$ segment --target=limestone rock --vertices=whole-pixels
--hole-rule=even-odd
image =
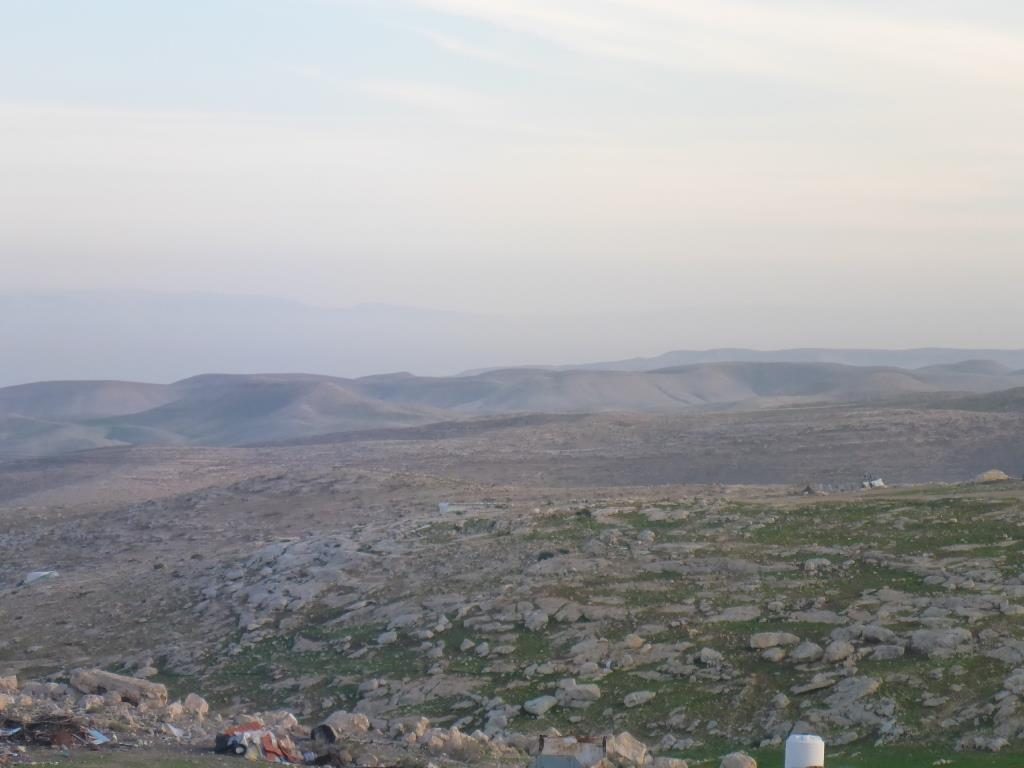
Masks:
[[[639,768],[645,765],[649,758],[649,753],[646,745],[627,732],[623,732],[607,738],[606,747],[606,757],[612,764],[621,768]]]
[[[973,638],[970,632],[966,629],[957,627],[948,629],[924,629],[915,631],[911,634],[910,643],[911,652],[936,658],[942,658],[951,656],[962,647],[970,643]]]
[[[775,647],[780,647],[796,645],[800,642],[800,638],[793,634],[784,632],[764,632],[751,635],[749,642],[750,648],[757,650],[763,650]]]
[[[530,612],[530,614],[525,618],[525,625],[528,630],[533,631],[538,631],[546,627],[549,621],[549,615],[545,612],[541,610]]]
[[[903,657],[905,653],[904,647],[900,645],[892,645],[884,644],[875,646],[871,654],[871,659],[877,661],[885,661],[898,659]]]
[[[638,650],[643,647],[646,641],[640,636],[636,634],[629,634],[624,638],[623,642],[626,647],[631,650]]]
[[[528,701],[524,703],[523,708],[526,712],[535,716],[542,716],[554,707],[558,705],[558,699],[553,696],[545,695]]]
[[[95,712],[103,709],[106,703],[104,697],[92,694],[86,694],[79,699],[78,708],[87,713]]]
[[[577,684],[575,679],[570,678],[561,681],[559,685],[559,695],[568,701],[581,702],[591,702],[599,700],[601,696],[600,688],[595,684]]]
[[[200,718],[205,717],[209,712],[209,704],[204,698],[194,693],[190,693],[184,700],[183,705],[185,712]]]
[[[77,669],[71,672],[70,679],[71,685],[77,690],[83,693],[100,695],[112,693],[135,705],[145,702],[152,703],[162,707],[167,704],[168,692],[164,685],[95,669]]]
[[[893,644],[898,640],[897,636],[891,629],[875,624],[864,626],[861,630],[861,636],[865,642],[884,644]]]
[[[728,608],[720,613],[707,619],[708,623],[733,622],[741,622],[752,621],[761,617],[761,610],[758,606],[750,605],[744,606],[736,606]]]
[[[698,658],[701,664],[708,667],[718,667],[724,662],[724,655],[718,651],[711,648],[705,647],[698,653]]]
[[[734,752],[722,758],[719,768],[757,768],[757,762],[751,757],[745,753],[741,752]]]
[[[855,648],[852,643],[842,640],[837,640],[832,642],[825,648],[824,657],[825,661],[831,663],[837,663],[846,660],[855,653]]]
[[[314,741],[319,744],[332,744],[346,737],[358,736],[369,731],[370,725],[369,719],[364,715],[340,710],[333,713],[320,724],[313,728],[311,736]]]
[[[977,475],[974,479],[974,483],[985,483],[1004,482],[1011,479],[1003,470],[993,469]]]
[[[627,708],[632,708],[643,705],[654,699],[656,695],[653,691],[642,690],[629,693],[624,697],[623,702]]]
[[[811,663],[820,660],[824,654],[824,650],[817,644],[809,641],[805,641],[792,650],[790,654],[791,661],[798,663]]]

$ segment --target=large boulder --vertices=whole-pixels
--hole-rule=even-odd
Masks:
[[[531,612],[527,615],[524,622],[527,629],[531,631],[539,631],[546,627],[549,621],[549,615],[545,612],[541,610]]]
[[[835,640],[828,645],[825,649],[824,656],[825,661],[831,663],[837,663],[845,660],[854,654],[857,651],[851,642],[843,640]]]
[[[796,647],[790,654],[790,659],[796,663],[809,663],[818,661],[823,657],[824,651],[817,643],[806,641]]]
[[[606,757],[612,764],[621,768],[639,768],[647,763],[651,758],[647,746],[627,732],[623,732],[617,735],[610,736],[606,741]]]
[[[656,697],[656,693],[652,691],[644,690],[629,693],[624,697],[623,702],[627,708],[633,708],[647,703]]]
[[[601,699],[601,689],[595,684],[578,684],[575,679],[567,678],[560,681],[559,686],[558,697],[568,702],[593,702]]]
[[[16,675],[10,675],[6,676],[0,676],[0,693],[13,694],[19,692],[19,687],[18,680]]]
[[[977,475],[974,479],[974,483],[987,483],[1004,482],[1011,479],[1006,473],[1001,470],[996,469],[992,469]]]
[[[542,716],[554,707],[558,705],[558,699],[553,696],[546,695],[524,702],[523,709],[528,713],[535,716]]]
[[[311,737],[318,746],[329,745],[347,737],[360,736],[368,732],[370,727],[369,719],[365,715],[340,710],[333,713],[320,724],[312,728]]]
[[[963,628],[958,627],[947,629],[923,629],[912,632],[910,639],[910,650],[914,653],[931,657],[941,658],[951,656],[964,646],[970,644],[973,639],[971,632]]]
[[[757,768],[757,762],[750,756],[742,752],[734,752],[723,757],[720,764],[720,768]]]
[[[887,628],[876,624],[864,626],[861,630],[861,636],[865,642],[881,644],[892,644],[897,642],[898,638],[895,632]]]
[[[162,707],[166,706],[168,697],[167,687],[161,684],[95,669],[76,669],[71,672],[70,679],[71,686],[82,693],[99,695],[112,694],[136,706],[143,702],[153,703]]]

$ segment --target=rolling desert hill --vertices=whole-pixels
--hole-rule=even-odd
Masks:
[[[145,411],[173,401],[178,398],[174,387],[165,385],[117,381],[56,381],[29,384],[0,388],[0,415],[16,415],[29,418],[60,419],[86,419],[120,415]]]
[[[759,407],[805,402],[859,402],[946,391],[980,393],[997,391],[1024,384],[1020,376],[999,371],[988,374],[971,370],[964,373],[942,369],[935,371],[813,363],[744,363],[733,362],[675,367],[644,372],[572,370],[510,369],[491,371],[469,377],[427,378],[404,375],[355,380],[352,384],[369,397],[416,406],[429,406],[464,413],[657,411],[748,404]]]
[[[202,375],[167,385],[123,382],[46,382],[0,389],[0,457],[46,456],[77,450],[124,445],[188,445],[227,446],[288,441],[352,431],[408,428],[486,416],[532,414],[629,413],[666,413],[695,410],[747,410],[819,403],[875,403],[949,394],[978,396],[1024,386],[1024,377],[993,361],[971,361],[912,370],[822,363],[766,363],[732,362],[681,366],[649,371],[506,369],[459,377],[421,377],[403,373],[348,379],[308,374]]]
[[[153,442],[158,444],[185,442],[206,445],[232,445],[305,436],[329,428],[333,431],[371,428],[377,426],[410,426],[438,420],[443,416],[425,407],[397,405],[363,396],[341,381],[333,381],[324,377],[243,377],[190,379],[174,386],[182,395],[179,399],[143,413],[105,420],[112,438],[125,443]]]

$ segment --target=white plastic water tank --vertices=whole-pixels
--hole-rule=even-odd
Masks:
[[[823,740],[816,735],[794,734],[787,739],[785,749],[785,768],[825,768],[825,745]]]

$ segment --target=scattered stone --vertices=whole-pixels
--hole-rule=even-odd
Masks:
[[[528,614],[525,620],[525,627],[530,631],[539,631],[545,628],[549,622],[550,617],[544,610],[537,610]]]
[[[628,708],[633,708],[647,703],[656,697],[656,693],[648,690],[641,690],[632,692],[626,695],[623,700],[623,704]]]
[[[752,605],[738,606],[728,608],[720,613],[707,619],[708,623],[735,622],[744,622],[756,620],[761,617],[761,610],[758,606]]]
[[[809,641],[805,641],[799,645],[790,652],[790,660],[798,664],[815,662],[821,659],[824,655],[824,651],[820,645]]]
[[[895,660],[901,658],[905,655],[905,647],[898,645],[879,645],[874,647],[871,653],[871,659],[877,661],[886,661]]]
[[[837,681],[835,677],[822,674],[816,674],[810,682],[796,685],[791,688],[791,692],[796,695],[800,695],[830,687],[835,685]]]
[[[856,650],[852,643],[844,640],[837,640],[832,642],[825,648],[824,655],[824,661],[831,663],[838,663],[843,661],[854,655]]]
[[[558,699],[553,696],[545,695],[528,701],[522,706],[526,712],[535,716],[542,716],[554,707],[558,705]]]
[[[800,642],[800,638],[794,634],[783,632],[764,632],[751,635],[749,642],[750,648],[758,650],[762,650],[780,646],[787,646],[796,645]]]
[[[724,661],[724,655],[718,651],[711,648],[705,647],[698,653],[698,659],[702,665],[709,667],[716,667],[721,666]]]
[[[893,644],[898,640],[897,635],[891,630],[876,624],[864,626],[861,630],[861,636],[865,642],[881,644]]]
[[[947,658],[959,651],[962,647],[971,643],[973,639],[972,633],[963,628],[958,627],[947,629],[925,629],[914,631],[910,638],[910,650],[915,653],[935,658]]]

